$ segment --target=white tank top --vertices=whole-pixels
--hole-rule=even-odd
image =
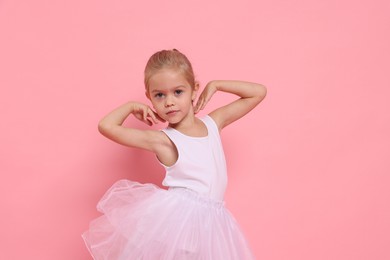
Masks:
[[[205,117],[200,118],[207,127],[208,135],[204,137],[194,137],[188,136],[171,127],[162,130],[176,146],[178,153],[178,158],[175,164],[169,167],[162,164],[166,170],[166,175],[162,184],[169,187],[181,187],[190,189],[208,197],[218,200],[223,200],[224,195],[227,183],[227,178],[226,163],[218,128],[215,122],[210,116],[206,115]]]

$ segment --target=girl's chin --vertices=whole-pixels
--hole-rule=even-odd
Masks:
[[[169,125],[175,125],[179,123],[181,121],[177,119],[171,119],[173,118],[169,119],[166,119],[166,123],[167,121]]]
[[[174,125],[180,123],[183,118],[179,117],[166,117],[164,118],[170,125]]]

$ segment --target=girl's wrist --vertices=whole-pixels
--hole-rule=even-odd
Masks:
[[[214,80],[209,83],[209,87],[214,88],[216,92],[217,91],[220,90],[220,85],[221,85],[219,80]]]
[[[134,109],[135,111],[138,103],[134,101],[129,101],[127,104],[128,107],[131,112],[130,113],[134,112]]]

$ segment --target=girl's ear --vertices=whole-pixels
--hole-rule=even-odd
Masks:
[[[145,92],[145,96],[150,100],[151,100],[149,92],[146,90]]]
[[[200,86],[199,82],[196,81],[195,83],[194,90],[197,91],[198,91]]]
[[[196,99],[197,93],[199,89],[200,85],[199,82],[195,82],[195,83],[192,95],[192,101],[194,101]]]

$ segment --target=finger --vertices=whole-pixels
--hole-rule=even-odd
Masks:
[[[156,113],[155,114],[158,120],[164,123],[165,122],[167,121],[162,118]]]
[[[208,100],[204,100],[202,103],[201,109],[203,110],[206,105],[208,102]]]
[[[202,102],[202,98],[201,98],[199,99],[198,99],[195,109],[196,112],[199,112]]]
[[[156,118],[155,113],[150,109],[148,109],[148,112],[150,113],[148,113],[151,118],[156,125],[158,122]]]
[[[157,124],[159,122],[157,121],[166,122],[166,120],[165,120],[158,115],[158,113],[157,113],[152,109],[150,109],[151,113],[153,114],[154,118],[156,121]]]
[[[194,112],[195,114],[199,112],[199,103],[197,103],[194,109]]]
[[[199,104],[198,106],[198,110],[199,112],[202,108],[203,110],[204,99],[201,99]]]
[[[198,111],[202,110],[204,107],[204,102],[201,102],[198,108]]]
[[[194,113],[197,113],[198,108],[198,104],[197,102],[194,106]]]
[[[151,121],[148,117],[147,122],[147,124],[150,126],[154,125],[153,124],[152,119]]]
[[[143,120],[146,121],[147,121],[147,110],[144,109],[143,112]]]
[[[198,111],[202,110],[204,106],[204,100],[200,100],[202,101],[200,102],[198,107]]]

